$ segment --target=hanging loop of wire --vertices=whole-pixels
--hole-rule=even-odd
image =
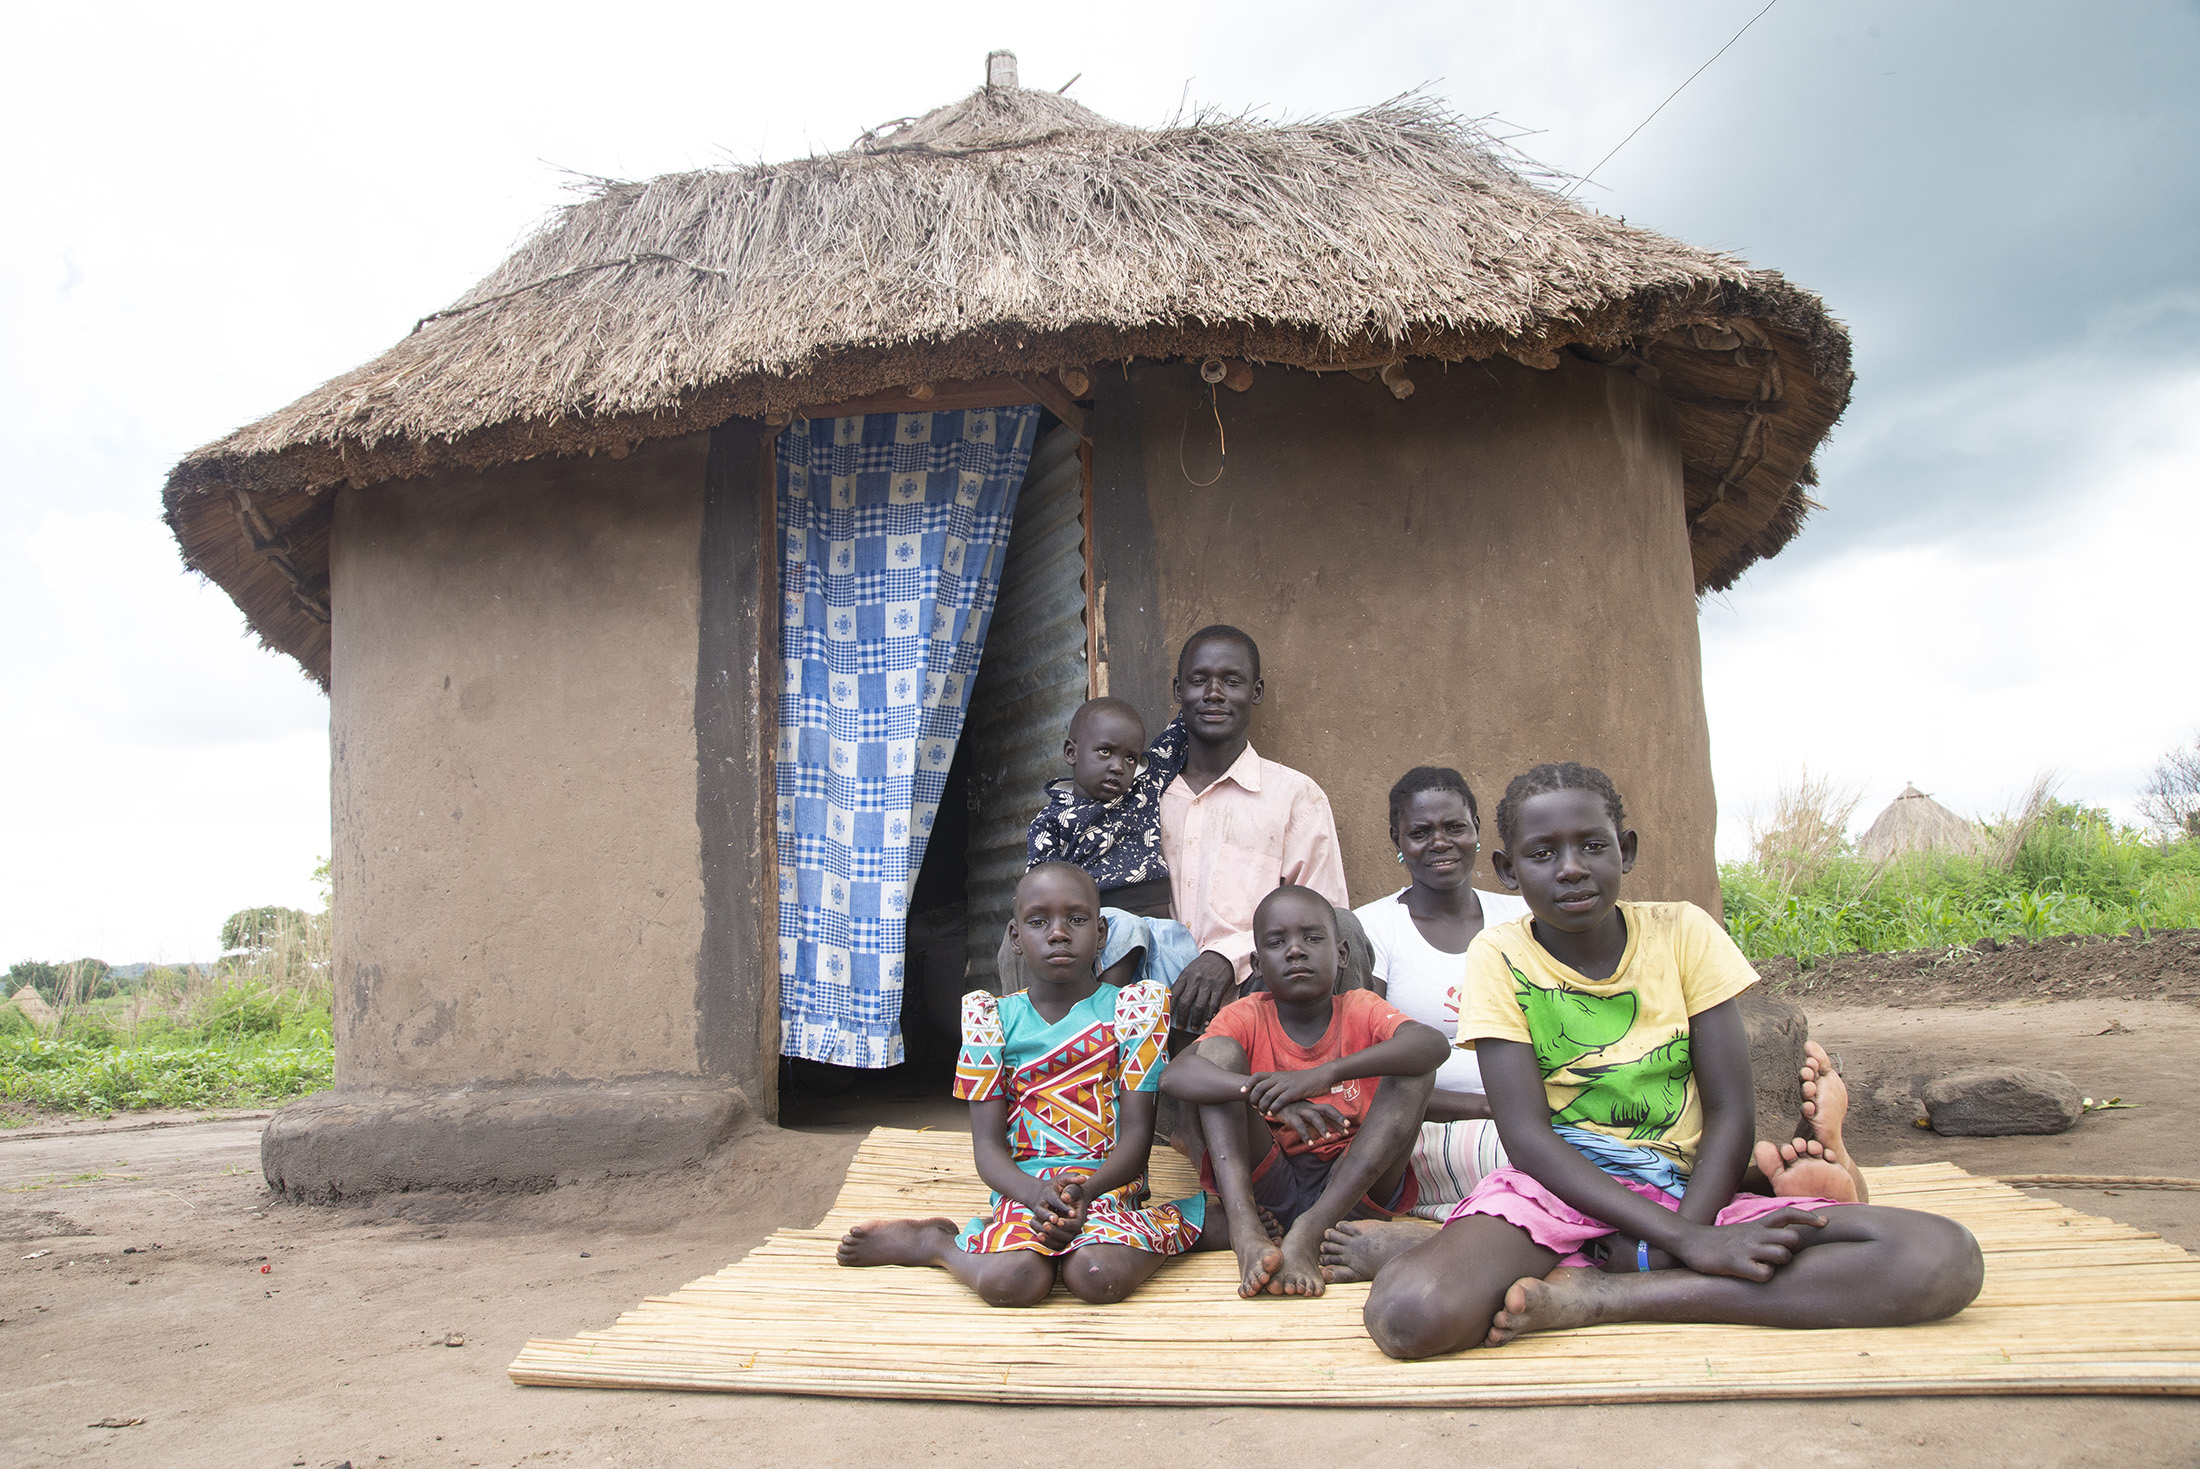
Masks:
[[[1216,425],[1218,440],[1218,465],[1215,475],[1206,481],[1198,481],[1191,476],[1186,458],[1186,446],[1192,409],[1188,407],[1183,425],[1180,429],[1179,455],[1180,471],[1187,482],[1196,488],[1210,487],[1219,481],[1225,470],[1227,453],[1226,434],[1219,413],[1219,402],[1215,386],[1209,382],[1210,408]]]

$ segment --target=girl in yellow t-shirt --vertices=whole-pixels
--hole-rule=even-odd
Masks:
[[[1939,1319],[1958,1312],[1978,1294],[1984,1269],[1976,1241],[1962,1225],[1930,1214],[1820,1198],[1779,1198],[1736,1193],[1755,1138],[1747,1034],[1733,998],[1757,979],[1718,921],[1691,904],[1621,902],[1620,887],[1638,852],[1618,793],[1604,772],[1570,763],[1538,766],[1513,780],[1495,814],[1502,848],[1491,855],[1500,883],[1525,897],[1531,916],[1485,930],[1470,947],[1457,1044],[1476,1050],[1493,1115],[1510,1160],[1456,1207],[1442,1231],[1383,1264],[1363,1313],[1370,1335],[1391,1357],[1419,1358],[1542,1331],[1615,1321],[1714,1322],[1794,1327],[1891,1326]]]

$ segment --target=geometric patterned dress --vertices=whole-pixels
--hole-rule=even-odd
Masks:
[[[965,996],[954,1096],[974,1102],[1005,1096],[1009,1103],[1007,1141],[1012,1159],[1022,1171],[1037,1178],[1088,1176],[1098,1170],[1115,1144],[1119,1093],[1157,1090],[1165,1064],[1169,992],[1150,980],[1120,987],[1102,984],[1057,1023],[1045,1022],[1025,992],[1003,998],[979,991]],[[1064,1248],[1051,1247],[1034,1229],[1029,1209],[994,1193],[991,1212],[968,1221],[956,1245],[971,1254],[1023,1249],[1054,1256],[1095,1243],[1117,1244],[1165,1255],[1183,1254],[1197,1242],[1204,1224],[1205,1195],[1151,1205],[1144,1175],[1089,1204],[1083,1231]]]

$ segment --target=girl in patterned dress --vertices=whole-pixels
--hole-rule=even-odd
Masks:
[[[837,1249],[840,1264],[932,1266],[945,1269],[994,1306],[1033,1306],[1050,1294],[1057,1272],[1072,1295],[1095,1304],[1120,1301],[1172,1254],[1228,1246],[1222,1219],[1208,1226],[1205,1196],[1150,1204],[1145,1179],[1160,1074],[1167,1063],[1168,991],[1156,982],[1101,985],[1095,963],[1106,935],[1096,884],[1083,869],[1057,860],[1032,868],[1017,888],[1013,936],[1033,980],[1028,990],[1002,999],[979,991],[966,996],[955,1095],[970,1101],[976,1169],[992,1190],[992,1210],[959,1226],[950,1219],[871,1221],[851,1228]]]

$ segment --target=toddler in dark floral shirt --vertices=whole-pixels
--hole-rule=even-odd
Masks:
[[[1066,861],[1087,871],[1099,888],[1111,929],[1100,973],[1104,983],[1127,983],[1144,978],[1168,984],[1196,952],[1186,928],[1171,919],[1169,871],[1161,848],[1160,797],[1182,767],[1187,739],[1179,716],[1148,746],[1142,717],[1124,700],[1104,697],[1087,701],[1072,716],[1062,749],[1072,775],[1048,782],[1046,802],[1030,824],[1027,840],[1027,869],[1048,861]],[[1005,992],[1021,988],[1019,966],[1004,939],[1000,963]]]

